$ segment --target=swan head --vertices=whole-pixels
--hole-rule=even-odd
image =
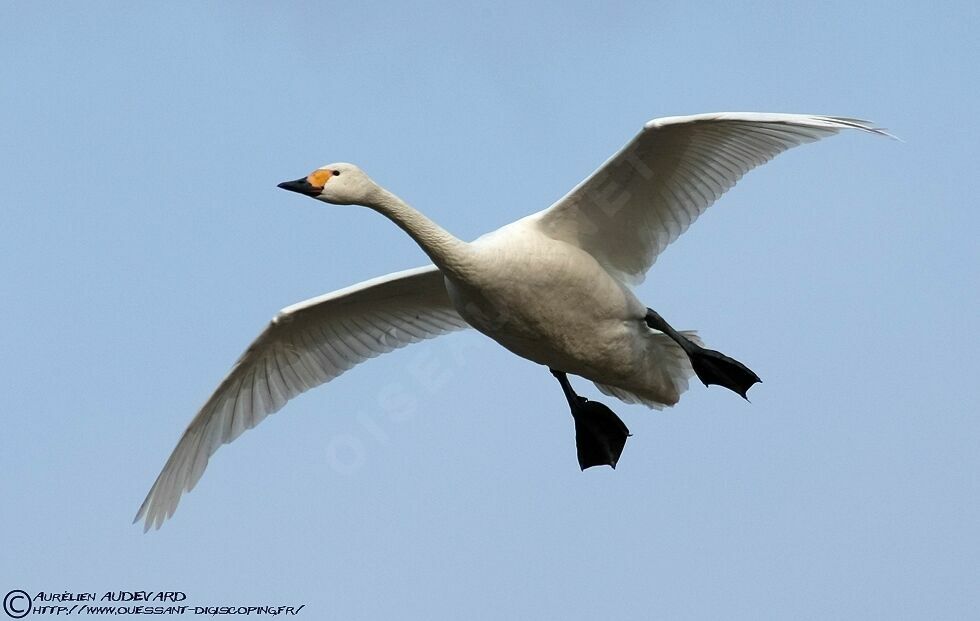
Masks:
[[[288,181],[278,184],[279,188],[303,194],[328,203],[341,205],[358,204],[363,204],[371,199],[378,187],[362,170],[353,164],[345,163],[335,163],[320,167],[305,177],[292,181]]]

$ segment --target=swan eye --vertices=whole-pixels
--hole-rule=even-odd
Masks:
[[[332,172],[333,176],[339,176],[341,173],[341,171],[337,170],[333,170]]]

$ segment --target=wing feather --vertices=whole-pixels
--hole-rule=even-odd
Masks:
[[[239,359],[186,429],[141,506],[134,521],[143,520],[145,529],[157,528],[174,513],[182,494],[195,486],[215,451],[284,406],[288,400],[309,389],[333,379],[364,360],[422,340],[467,327],[450,302],[441,273],[433,265],[390,275],[288,307],[279,313]]]
[[[719,113],[680,117],[669,117],[650,121],[636,137],[585,180],[548,209],[531,217],[542,231],[553,237],[576,245],[590,253],[612,273],[628,283],[638,284],[660,253],[679,236],[712,204],[750,170],[770,160],[787,149],[835,134],[844,129],[853,129],[889,136],[887,132],[859,119],[809,115],[754,113]]]

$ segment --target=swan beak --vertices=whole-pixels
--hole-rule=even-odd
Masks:
[[[322,189],[310,184],[307,178],[302,178],[292,181],[287,181],[280,183],[277,187],[286,190],[303,194],[308,196],[315,197],[319,195]]]

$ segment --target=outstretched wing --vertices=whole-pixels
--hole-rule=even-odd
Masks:
[[[608,270],[624,282],[638,284],[664,248],[677,238],[717,199],[751,169],[766,162],[787,149],[832,135],[849,128],[890,136],[886,132],[861,120],[837,117],[766,113],[716,113],[656,119],[647,123],[639,134],[586,179],[548,209],[530,217],[543,232],[554,238],[571,243],[590,253]]]
[[[448,297],[442,274],[432,265],[374,279],[284,308],[247,349],[186,429],[141,506],[134,521],[144,520],[145,528],[158,527],[174,513],[183,492],[191,490],[200,478],[210,458],[221,445],[232,441],[299,394],[336,377],[364,360],[409,344],[467,327],[467,323],[456,313]]]

